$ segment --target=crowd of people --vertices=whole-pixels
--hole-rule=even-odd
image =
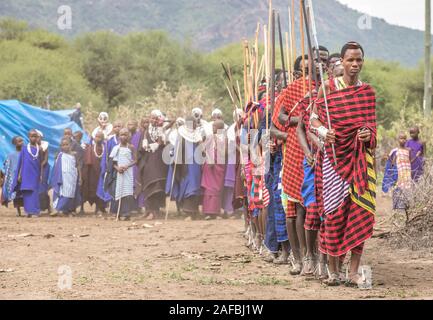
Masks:
[[[290,274],[320,279],[330,286],[340,285],[357,286],[366,281],[358,272],[365,241],[372,236],[376,206],[376,181],[375,150],[377,142],[375,92],[370,85],[361,81],[360,76],[364,61],[364,51],[360,43],[350,42],[344,45],[340,53],[330,55],[326,47],[320,46],[311,62],[308,55],[296,58],[292,83],[283,83],[284,72],[276,72],[275,107],[271,109],[266,89],[266,81],[262,81],[256,102],[251,100],[243,109],[234,109],[232,125],[226,125],[221,111],[215,108],[209,121],[204,121],[201,108],[194,108],[188,116],[169,121],[161,111],[154,109],[148,118],[110,124],[108,114],[100,113],[99,126],[92,132],[90,144],[81,144],[82,134],[66,128],[53,168],[49,168],[47,150],[42,131],[30,130],[27,145],[22,137],[15,137],[12,142],[17,150],[6,159],[3,203],[13,202],[20,216],[22,206],[27,217],[36,217],[46,209],[51,215],[83,213],[85,202],[95,205],[95,214],[109,211],[126,219],[135,211],[151,219],[158,217],[167,205],[166,198],[176,203],[178,212],[197,218],[201,212],[207,219],[243,211],[248,246],[261,254],[264,260],[270,263],[290,266]],[[389,166],[397,166],[399,175],[386,186],[404,186],[425,152],[418,138],[419,130],[414,128],[409,142],[401,135],[399,148],[393,151]],[[350,251],[351,255],[347,276],[342,271],[343,262]],[[53,202],[51,207],[48,191],[53,188]],[[326,79],[321,82],[321,68],[326,71]]]

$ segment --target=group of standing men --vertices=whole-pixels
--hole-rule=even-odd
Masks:
[[[376,144],[376,113],[375,92],[369,84],[361,82],[360,75],[364,61],[364,51],[361,45],[355,42],[348,42],[342,48],[341,53],[330,55],[325,47],[314,48],[314,57],[311,61],[309,56],[299,57],[295,64],[294,81],[284,87],[278,73],[277,78],[275,109],[271,111],[263,91],[259,105],[252,103],[246,110],[246,115],[242,124],[248,135],[256,128],[270,128],[271,159],[269,169],[264,174],[253,170],[261,165],[253,162],[248,152],[247,164],[244,168],[248,191],[246,199],[250,221],[248,244],[253,248],[265,253],[265,260],[277,264],[291,264],[290,274],[320,279],[330,286],[336,286],[344,283],[348,286],[363,285],[367,279],[358,273],[365,241],[372,236],[375,218],[376,176],[374,159]],[[350,251],[351,255],[347,275],[342,269],[345,258]],[[327,71],[327,79],[321,78],[321,69]],[[253,121],[258,114],[260,122]],[[266,124],[267,118],[272,122]]]

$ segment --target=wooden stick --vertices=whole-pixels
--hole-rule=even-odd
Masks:
[[[281,58],[282,65],[283,79],[284,79],[283,88],[287,87],[288,82],[287,81],[286,69],[284,53],[284,48],[282,34],[280,18],[279,12],[278,14],[277,12],[278,30],[279,39]]]
[[[116,217],[116,221],[119,221],[120,212],[122,200],[122,196],[121,198],[120,196],[118,204],[118,208]],[[122,179],[120,187],[121,193],[123,192],[123,185],[124,181],[122,176]]]
[[[293,70],[292,69],[291,52],[289,49],[289,34],[287,31],[285,34],[286,56],[286,59],[288,63],[288,83],[291,83],[292,81],[292,74]]]
[[[233,83],[233,80],[229,66],[228,64],[227,68],[221,61],[221,64],[223,68],[227,78],[229,82],[229,83],[233,89],[233,91],[235,94],[239,102],[241,103],[240,93],[239,91],[239,95]]]
[[[268,30],[267,25],[265,25],[263,30],[264,34],[265,54],[264,52],[265,68],[265,77],[266,91],[266,95],[265,96],[266,98],[265,111],[267,115],[269,100],[269,80],[270,82],[269,73],[269,66],[270,68],[269,61],[269,51],[268,46],[269,48],[268,35]]]
[[[308,62],[309,60],[308,67],[308,89],[310,102],[311,104],[312,98],[312,80],[314,79],[316,87],[316,91],[318,91],[318,83],[316,78],[315,65],[314,61],[315,62],[312,45],[310,32],[309,15],[306,9],[305,2],[306,1],[302,1],[302,5],[301,9],[305,17],[305,28],[307,36],[308,52],[309,57]],[[314,70],[314,75],[313,72],[313,68]]]
[[[175,155],[173,172],[172,177],[170,193],[169,197],[169,201],[171,201],[172,194],[174,185],[175,176],[177,165],[177,159],[178,155],[179,147],[181,143],[181,139],[180,141],[177,141],[177,143]],[[168,205],[166,206],[166,210],[165,221],[169,220],[168,219],[168,216],[169,212]],[[178,136],[179,138],[179,133]]]
[[[248,104],[249,100],[248,85],[248,81],[247,76],[248,78],[247,61],[248,58],[247,55],[248,42],[246,39],[243,43],[244,59],[244,95],[245,103]]]
[[[301,9],[300,11],[300,25],[301,41],[302,61],[303,67],[302,65],[303,84],[303,94],[305,97],[306,91],[306,85],[305,80],[306,76],[305,69],[305,44],[304,29],[303,25],[304,21],[303,11]],[[302,0],[300,0],[300,8],[302,8]]]
[[[240,103],[242,110],[245,106],[243,103],[241,96],[240,97]],[[236,80],[237,84],[238,92],[240,92],[240,87],[238,79],[237,82]]]
[[[291,34],[292,44],[291,42],[293,53],[292,57],[293,59],[293,64],[297,57],[296,47],[295,22],[295,0],[292,0],[291,21],[291,30],[292,36]]]
[[[272,114],[274,110],[275,100],[275,58],[276,54],[275,49],[275,10],[273,10],[272,15],[271,36],[271,55],[270,60],[271,58],[271,69],[270,92],[270,96],[271,114]],[[268,130],[268,119],[266,119],[266,125]],[[270,112],[267,112],[267,116],[268,114]]]
[[[229,87],[225,81],[224,83],[225,85],[230,97],[233,104],[235,108],[237,107],[233,98],[233,96],[229,88]]]
[[[270,44],[271,34],[272,8],[272,0],[269,0],[269,4],[268,21],[268,32],[267,36],[268,42],[268,70],[270,70],[270,61],[269,59],[271,55],[271,51]],[[268,75],[269,77],[269,74]]]
[[[257,79],[259,75],[259,37],[260,27],[260,23],[258,22],[256,31],[255,46],[255,61],[254,78],[253,80],[254,86],[255,100],[258,100],[258,79]]]
[[[331,130],[332,128],[331,120],[330,118],[329,109],[326,90],[324,84],[324,74],[321,63],[319,63],[319,66],[320,80],[322,84],[323,88],[323,96],[325,105],[326,115],[327,115],[328,129]],[[317,36],[317,31],[316,27],[315,20],[313,5],[311,0],[309,0],[308,3],[310,18],[312,35],[314,40],[315,46],[318,50],[319,48],[319,44]],[[334,159],[335,164],[337,164],[337,160],[336,156],[335,145],[331,144],[332,149],[333,153]]]
[[[258,72],[257,84],[257,88],[258,86],[261,81],[263,77],[264,64],[264,60],[265,56],[263,54],[260,65]],[[258,89],[257,92],[258,94]]]

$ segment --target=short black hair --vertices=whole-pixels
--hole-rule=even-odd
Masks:
[[[65,141],[69,143],[71,143],[71,140],[69,138],[63,137],[62,137],[60,141],[60,143],[63,143]]]
[[[344,58],[345,54],[346,54],[347,50],[354,49],[360,49],[362,53],[364,59],[364,50],[362,46],[358,43],[354,41],[349,41],[351,42],[348,42],[342,47],[341,52],[341,58]]]
[[[14,138],[13,136],[12,143],[14,145],[16,145],[17,141],[17,140],[21,138],[22,139],[20,136],[15,136]]]
[[[295,60],[294,67],[294,71],[302,71],[301,68],[302,55],[300,56]],[[304,56],[304,59],[308,60],[308,56],[306,53]]]
[[[329,60],[334,59],[332,58],[336,58],[340,59],[341,58],[341,54],[339,53],[334,53],[329,56]]]
[[[321,45],[319,45],[319,51],[325,51],[329,53],[329,50],[325,47]],[[315,47],[313,47],[313,51],[317,50],[317,48]]]
[[[337,59],[341,59],[341,57],[340,53],[334,53],[329,56],[327,65],[329,66],[330,63],[332,59],[337,58]]]

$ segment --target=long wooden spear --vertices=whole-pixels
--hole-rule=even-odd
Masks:
[[[296,47],[295,24],[295,0],[292,0],[291,13],[291,42],[292,40],[291,44],[293,52],[292,56],[293,62],[293,64],[297,57]]]
[[[313,7],[312,2],[311,0],[308,0],[308,4],[311,24],[311,28],[312,34],[315,44],[316,50],[319,51],[319,44],[317,36],[317,31],[315,21],[314,11]],[[328,103],[326,90],[324,84],[324,74],[323,70],[322,65],[323,64],[319,63],[319,71],[321,83],[322,83],[324,99],[327,118],[328,125],[328,129],[331,130],[332,129]],[[337,160],[334,143],[333,145],[332,143],[332,148],[335,164],[337,164]]]
[[[270,96],[271,114],[273,114],[275,102],[275,10],[273,10],[272,12],[271,39],[270,37],[271,47],[271,54],[270,61],[271,59],[270,82]],[[266,119],[266,124],[268,127],[268,119]]]
[[[255,37],[255,46],[254,48],[255,52],[255,56],[254,75],[253,81],[254,89],[254,98],[257,102],[258,100],[258,87],[259,67],[259,37],[260,27],[260,23],[258,23],[257,26]]]
[[[268,106],[269,100],[270,76],[269,78],[270,73],[269,66],[270,68],[269,61],[269,51],[268,46],[269,48],[268,33],[267,26],[265,25],[263,30],[264,34],[265,54],[264,53],[265,65],[265,73],[266,83],[265,81],[266,87],[266,108],[265,113],[266,111],[266,116],[267,117]],[[267,125],[268,119],[266,118],[266,125]]]
[[[279,39],[280,49],[282,65],[282,70],[284,78],[283,87],[284,88],[286,88],[288,83],[287,81],[286,68],[284,55],[284,51],[282,33],[281,27],[280,16],[278,12],[277,15],[278,27]]]
[[[289,34],[287,31],[285,34],[286,56],[286,60],[288,63],[288,67],[287,65],[288,71],[287,69],[288,75],[288,83],[291,83],[292,81],[292,70],[293,72],[291,57],[291,52],[289,49]]]
[[[312,98],[311,95],[311,80],[312,78],[315,82],[315,88],[317,93],[318,89],[318,82],[317,75],[315,71],[316,67],[315,68],[316,58],[319,59],[320,56],[318,56],[314,57],[314,53],[313,50],[311,37],[310,33],[309,18],[311,18],[307,13],[306,5],[304,0],[302,2],[302,6],[303,14],[305,18],[305,25],[309,55],[309,85],[310,99]],[[320,61],[316,62],[320,64]]]
[[[238,93],[235,86],[234,87],[233,79],[231,75],[229,67],[227,67],[221,62],[222,67],[229,82],[229,83],[233,89],[233,91],[235,94],[239,102],[241,104],[240,91],[238,95]]]
[[[302,10],[300,10],[300,24],[301,44],[302,64],[303,85],[303,95],[305,95],[306,91],[306,87],[305,80],[306,76],[305,69],[305,45],[304,28],[303,24],[304,16]],[[302,1],[304,0],[300,0],[300,7],[302,7]]]

